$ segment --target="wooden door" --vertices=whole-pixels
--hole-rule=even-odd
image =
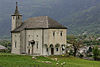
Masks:
[[[54,48],[51,48],[51,55],[54,55]]]

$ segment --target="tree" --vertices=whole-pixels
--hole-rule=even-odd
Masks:
[[[99,55],[100,55],[100,52],[98,51],[100,51],[96,45],[93,50],[93,56],[94,60],[97,60]]]
[[[7,48],[6,52],[11,52],[11,42],[7,40],[1,40],[0,43],[0,45],[2,45],[6,47]]]
[[[73,43],[74,53],[73,54],[75,57],[79,49],[82,45],[82,41],[76,41],[76,39]]]
[[[68,43],[72,44],[74,52],[73,50],[73,56],[76,56],[77,53],[79,48],[82,46],[82,41],[75,38],[77,37],[74,36],[70,36]]]

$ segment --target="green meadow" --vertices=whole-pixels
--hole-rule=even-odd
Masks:
[[[100,61],[91,61],[78,58],[72,57],[58,56],[51,56],[47,57],[39,56],[35,58],[37,59],[32,59],[32,56],[22,55],[17,55],[11,54],[1,53],[0,56],[0,67],[100,67]],[[46,62],[50,62],[51,63],[46,63]],[[62,65],[60,64],[65,63]],[[54,59],[57,58],[57,60]]]

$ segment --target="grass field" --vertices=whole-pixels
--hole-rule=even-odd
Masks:
[[[90,61],[77,58],[71,57],[69,57],[55,56],[44,57],[40,56],[35,58],[37,59],[32,59],[32,56],[17,55],[2,53],[0,53],[0,67],[62,67],[61,64],[62,63],[66,62],[65,63],[63,66],[64,67],[100,67],[100,61]],[[58,61],[54,60],[54,58],[58,58]],[[45,63],[45,61],[48,61],[52,63]],[[58,63],[58,65],[55,64]]]

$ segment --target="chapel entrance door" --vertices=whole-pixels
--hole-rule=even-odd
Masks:
[[[51,48],[51,55],[54,55],[54,48]]]

